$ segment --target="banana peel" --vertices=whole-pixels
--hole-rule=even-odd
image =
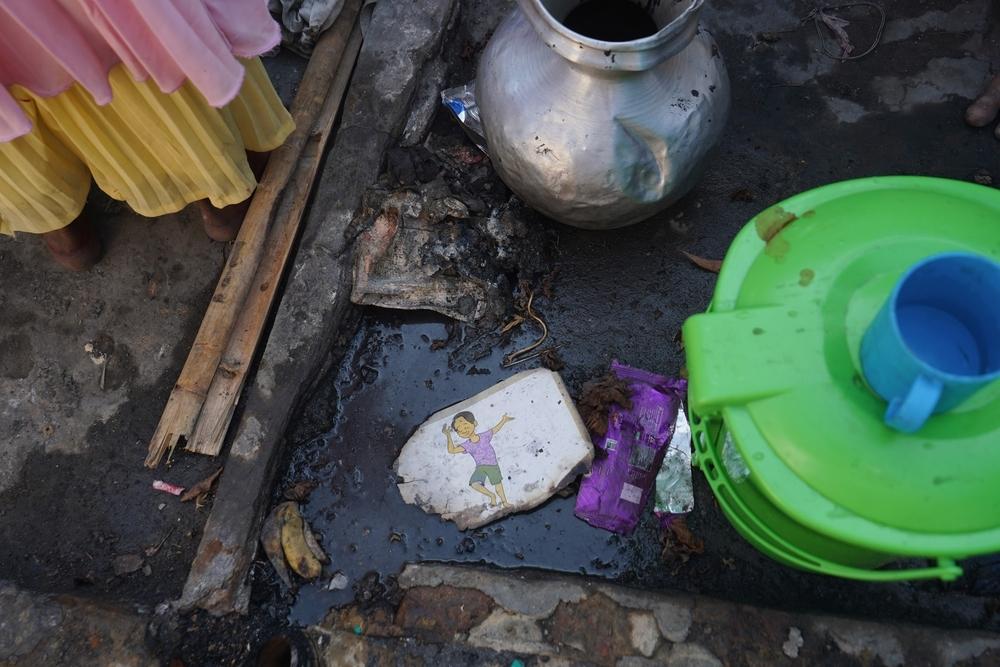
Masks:
[[[322,564],[327,564],[329,560],[311,529],[308,523],[303,520],[303,529],[306,545],[313,554]]]
[[[321,576],[323,563],[329,561],[318,542],[307,524],[302,517],[297,502],[284,502],[275,509],[280,525],[280,538],[282,550],[289,565],[299,576],[306,580],[313,580]]]
[[[267,558],[274,568],[278,576],[288,589],[293,588],[288,568],[286,563],[281,540],[281,519],[279,515],[279,508],[275,508],[266,518],[262,527],[260,540]]]
[[[273,509],[264,522],[261,532],[261,541],[264,551],[282,582],[289,588],[293,588],[289,568],[304,579],[311,580],[320,576],[323,564],[330,562],[308,524],[303,518],[297,502],[289,501],[280,504]]]

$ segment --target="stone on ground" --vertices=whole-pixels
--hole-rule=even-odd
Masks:
[[[306,630],[319,649],[319,664],[331,666],[380,664],[487,665],[594,665],[598,667],[721,667],[725,665],[925,665],[948,667],[1000,664],[1000,635],[912,625],[892,621],[876,622],[769,609],[673,592],[648,592],[596,580],[529,570],[518,571],[436,564],[408,565],[400,577],[401,601],[397,610],[359,603],[339,609],[318,626]],[[658,611],[667,608],[675,618],[666,633]]]

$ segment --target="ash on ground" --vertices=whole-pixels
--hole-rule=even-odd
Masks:
[[[488,157],[471,144],[454,138],[431,135],[423,146],[390,150],[387,170],[368,192],[352,230],[357,240],[352,302],[395,309],[436,311],[483,332],[496,330],[514,311],[514,294],[519,284],[531,284],[550,272],[554,257],[555,237],[547,221],[510,194],[493,170]]]

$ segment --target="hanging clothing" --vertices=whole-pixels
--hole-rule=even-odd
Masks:
[[[212,106],[221,107],[233,100],[242,86],[243,68],[237,58],[252,58],[273,49],[280,41],[280,29],[268,12],[266,0],[1,0],[0,5],[0,84],[5,90],[0,91],[0,142],[30,132],[30,119],[6,89],[14,84],[43,97],[52,97],[79,83],[99,106],[110,102],[112,92],[107,78],[112,67],[122,62],[137,83],[152,79],[163,93],[172,93],[188,80]]]
[[[294,51],[308,56],[312,51],[320,35],[331,26],[343,9],[344,0],[268,0],[271,13],[281,16],[283,43]]]
[[[246,200],[257,184],[247,162],[246,151],[269,152],[282,144],[295,126],[279,100],[258,58],[247,62],[243,86],[234,100],[220,110],[208,105],[190,82],[173,93],[165,94],[151,81],[137,82],[123,65],[114,67],[109,78],[113,101],[100,107],[80,85],[49,99],[15,86],[11,92],[34,126],[30,133],[0,145],[0,233],[11,234],[17,231],[43,233],[62,228],[80,215],[92,180],[111,197],[125,202],[139,214],[151,217],[177,212],[191,202],[206,199],[219,208]]]
[[[256,185],[245,151],[268,152],[280,146],[295,127],[256,56],[271,49],[280,41],[280,30],[267,11],[266,0],[0,0],[0,233],[55,231],[73,221],[83,208],[92,178],[110,197],[124,201],[142,215],[157,216],[178,211],[191,202],[207,198],[217,208],[237,203],[249,198]]]

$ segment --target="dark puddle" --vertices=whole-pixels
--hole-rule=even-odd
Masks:
[[[301,624],[317,622],[332,607],[349,602],[356,596],[353,589],[368,572],[396,575],[408,561],[486,562],[501,567],[531,567],[617,578],[655,567],[659,554],[657,537],[640,529],[635,536],[624,538],[591,527],[573,516],[575,497],[554,499],[530,513],[511,516],[481,529],[465,532],[402,501],[391,466],[408,437],[430,414],[466,398],[529,366],[500,370],[501,356],[524,341],[514,340],[509,347],[475,363],[477,369],[489,369],[490,374],[468,374],[468,368],[448,368],[448,349],[431,351],[432,340],[446,338],[445,320],[426,315],[385,318],[376,314],[367,318],[333,381],[339,401],[330,431],[295,449],[285,484],[308,478],[320,482],[304,507],[305,518],[323,537],[324,546],[332,560],[322,580],[301,588],[288,620]],[[333,573],[342,571],[352,584],[346,590],[325,590]],[[525,332],[523,340],[530,340],[532,332]]]
[[[286,620],[295,625],[318,623],[331,608],[369,597],[382,586],[368,574],[393,578],[410,562],[483,563],[503,568],[533,568],[598,576],[646,590],[673,589],[718,596],[750,604],[928,623],[940,626],[997,629],[1000,619],[981,596],[990,582],[989,563],[968,562],[969,576],[952,585],[924,582],[875,585],[794,571],[766,558],[738,536],[720,512],[702,475],[695,473],[696,507],[687,522],[705,544],[705,552],[687,559],[661,555],[661,535],[648,507],[636,532],[626,538],[593,528],[573,516],[575,497],[557,497],[532,512],[509,517],[482,529],[465,532],[402,501],[391,468],[405,441],[427,416],[489,387],[517,371],[500,369],[502,355],[529,342],[535,333],[527,331],[487,357],[465,365],[449,364],[449,355],[462,345],[457,338],[440,350],[432,350],[433,341],[447,338],[446,320],[430,315],[369,311],[338,369],[317,394],[328,397],[324,402],[314,400],[301,423],[333,424],[328,432],[294,446],[282,488],[308,478],[319,483],[303,507],[306,518],[321,536],[331,560],[321,580],[300,588]],[[591,372],[572,365],[562,373],[573,391]],[[342,572],[350,583],[344,590],[326,590],[336,572]],[[549,305],[550,323],[566,328],[562,313]],[[584,341],[565,334],[570,350]]]

